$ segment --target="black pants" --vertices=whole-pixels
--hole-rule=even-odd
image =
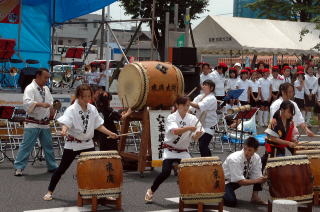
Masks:
[[[232,183],[232,182],[225,185],[225,193],[223,199],[224,201],[224,205],[231,207],[235,207],[237,203],[237,199],[235,194],[235,190],[241,187],[241,185],[237,183]],[[253,189],[253,191],[262,191],[262,187],[261,184],[254,184]]]
[[[212,140],[213,135],[207,134],[209,133],[204,133],[199,139],[199,145],[200,153],[201,157],[209,157],[211,156],[211,152],[209,148],[210,141]]]
[[[55,188],[61,177],[70,166],[73,161],[77,155],[78,155],[82,152],[95,151],[94,147],[89,149],[86,149],[78,151],[74,151],[69,149],[64,149],[64,150],[60,164],[56,171],[53,174],[49,185],[48,190],[49,191],[53,192]]]
[[[100,149],[100,151],[107,151],[114,150],[118,150],[118,139],[105,139],[107,140],[99,141]]]
[[[179,164],[181,160],[182,159],[166,159],[163,161],[162,170],[162,171],[157,177],[154,181],[152,186],[151,187],[152,192],[155,192],[157,190],[161,183],[162,183],[170,176],[172,168],[173,168],[173,163],[175,162]]]

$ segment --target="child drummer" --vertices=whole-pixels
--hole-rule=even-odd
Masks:
[[[112,138],[117,138],[117,134],[110,131],[103,126],[104,120],[100,117],[96,107],[89,103],[92,97],[92,91],[89,85],[84,84],[77,87],[75,95],[76,97],[75,103],[68,107],[62,116],[58,120],[62,125],[61,135],[67,137],[65,144],[61,162],[59,166],[54,173],[52,177],[48,188],[48,192],[44,195],[43,199],[49,201],[47,200],[52,200],[52,194],[55,188],[61,177],[69,167],[77,155],[78,155],[82,152],[93,151],[95,150],[93,141],[94,131],[96,129]]]
[[[286,100],[281,103],[279,110],[276,111],[273,118],[265,132],[267,134],[266,141],[265,145],[266,151],[264,155],[261,160],[262,160],[262,168],[264,169],[265,166],[269,157],[280,157],[285,156],[285,148],[287,147],[290,152],[293,153],[293,149],[297,143],[296,136],[298,133],[298,131],[294,124],[292,120],[295,113],[295,108],[293,104],[290,100]]]
[[[171,170],[173,167],[173,163],[180,163],[181,159],[189,158],[191,157],[188,151],[188,149],[191,139],[197,140],[202,134],[201,129],[201,125],[197,118],[193,115],[188,112],[190,106],[190,102],[189,97],[186,96],[182,97],[178,97],[175,106],[178,110],[167,117],[166,124],[166,129],[164,142],[163,147],[164,148],[163,159],[162,171],[157,177],[154,181],[152,186],[147,191],[145,197],[145,201],[148,203],[152,202],[153,197],[154,193],[158,188],[162,182],[163,182],[170,176]]]

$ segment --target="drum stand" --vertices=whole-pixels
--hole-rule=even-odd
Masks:
[[[131,121],[141,121],[142,127],[142,133],[140,146],[140,150],[138,153],[126,152],[125,153],[126,140],[126,136],[122,136],[120,139],[119,148],[119,153],[122,158],[131,160],[139,162],[138,163],[138,168],[137,168],[140,173],[140,177],[144,177],[144,172],[146,167],[150,167],[152,171],[152,169],[153,169],[151,165],[152,158],[151,157],[151,149],[150,128],[149,111],[146,106],[142,111],[138,111],[134,112],[123,121],[123,126],[121,126],[121,134],[125,134],[128,133],[129,125]]]
[[[184,208],[190,208],[199,209],[196,211],[201,212],[202,212],[206,209],[213,209],[218,211],[219,212],[223,212],[223,205],[224,207],[223,201],[219,202],[218,205],[205,205],[204,203],[200,202],[196,204],[185,204],[184,201],[181,200],[181,197],[179,200],[179,212],[183,212],[184,210]]]
[[[121,197],[121,193],[119,197],[114,200],[110,200],[107,198],[103,198],[99,199],[95,196],[94,196],[90,199],[83,199],[78,191],[77,206],[79,207],[83,207],[84,204],[91,204],[91,211],[97,211],[97,208],[98,204],[105,205],[103,206],[111,205],[115,205],[115,209],[117,210],[121,210],[121,201],[122,203]]]
[[[308,204],[304,204],[298,205],[298,211],[301,212],[312,212],[312,203],[306,203]],[[272,212],[272,201],[268,200],[268,212]]]

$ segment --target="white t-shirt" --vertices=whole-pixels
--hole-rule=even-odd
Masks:
[[[88,111],[84,112],[81,107],[78,103],[78,99],[72,105],[67,108],[62,116],[58,118],[58,122],[65,125],[69,128],[68,133],[71,136],[83,142],[79,143],[76,141],[66,141],[64,148],[74,150],[72,151],[77,151],[85,149],[93,148],[94,144],[92,139],[94,135],[94,130],[104,124],[104,120],[100,116],[95,106],[91,104],[87,104],[87,110]]]
[[[167,117],[166,124],[164,143],[165,143],[177,149],[188,149],[191,140],[192,140],[191,136],[193,136],[194,132],[190,134],[191,131],[188,131],[179,136],[172,133],[173,128],[174,129],[181,128],[187,126],[194,126],[198,127],[196,131],[200,131],[201,127],[201,123],[200,122],[196,125],[196,124],[198,120],[195,116],[189,113],[188,112],[182,120],[181,116],[177,110],[176,112],[171,114]],[[189,158],[191,157],[189,153],[187,152],[180,152],[180,153],[173,151],[169,151],[169,150],[165,148],[164,150],[163,159],[173,159],[177,158],[180,159]]]
[[[261,78],[257,81],[259,81],[259,88],[261,88],[261,93],[262,99],[263,101],[267,101],[271,94],[270,95],[270,91],[271,81],[269,79]]]
[[[244,90],[240,96],[239,99],[241,101],[248,101],[248,90],[251,85],[250,81],[249,80],[245,80],[245,81],[241,79],[238,80],[236,85],[238,89],[244,89]]]
[[[213,81],[213,72],[208,73],[207,75],[205,75],[202,73],[201,72],[200,79],[200,85],[202,85],[205,80],[209,80]]]
[[[304,86],[303,86],[301,91],[299,91],[297,87],[300,87],[301,85],[300,79],[299,81],[298,79],[294,82],[295,96],[293,97],[300,99],[304,99],[304,95],[305,91]]]
[[[293,116],[293,120],[296,125],[298,126],[303,123],[305,123],[305,121],[299,108],[295,102],[290,100],[293,104],[295,108],[295,115]],[[276,111],[279,110],[280,106],[283,101],[283,99],[284,98],[280,97],[275,101],[274,101],[270,107],[270,119],[271,121]]]
[[[276,78],[272,78],[270,81],[271,81],[272,89],[273,92],[279,92],[279,87],[283,82],[284,84],[284,80],[280,80],[279,78],[275,79]]]
[[[227,78],[226,86],[226,90],[236,90],[236,84],[239,79],[240,78],[229,78],[228,80]]]
[[[99,86],[105,86],[108,91],[109,85],[109,80],[110,74],[110,70],[106,70],[102,72],[100,72],[100,75],[102,75],[102,74],[106,76],[102,76],[99,83]]]
[[[23,106],[24,108],[27,113],[27,115],[37,120],[41,120],[48,119],[50,116],[50,108],[38,107],[36,107],[36,103],[43,102],[49,103],[51,106],[53,103],[53,98],[48,87],[47,86],[43,86],[42,90],[35,81],[34,79],[29,85],[25,88],[23,98]],[[24,127],[27,128],[45,128],[45,129],[49,128],[49,125],[43,125],[32,123],[25,123]]]
[[[198,104],[200,109],[191,108],[193,109],[191,109],[200,121],[206,133],[213,135],[214,131],[214,127],[217,123],[217,112],[216,114],[217,106],[217,102],[216,98],[213,93],[211,93],[205,97],[204,98],[204,94],[200,94],[192,101]],[[200,120],[201,113],[202,114],[204,114],[201,118]]]
[[[87,74],[87,78],[88,84],[92,84],[95,85],[98,83],[94,80],[99,79],[100,75],[100,72],[96,71],[95,72],[89,73]]]
[[[311,76],[307,74],[305,74],[305,94],[309,95],[310,94],[310,90],[312,90],[312,94],[315,94],[317,90],[318,80],[315,76]]]
[[[262,167],[261,160],[260,156],[256,153],[251,157],[249,161],[246,158],[244,154],[244,150],[240,150],[229,155],[222,165],[225,177],[225,180],[229,182],[237,182],[241,180],[248,179],[257,179],[261,177],[262,177],[262,173],[261,169]]]
[[[259,81],[258,80],[254,81],[250,80],[251,86],[250,87],[252,88],[252,92],[254,93],[258,93],[259,83]]]
[[[284,80],[283,83],[291,83],[292,82],[291,77],[284,77],[283,75]]]
[[[225,83],[226,79],[224,75],[222,74],[220,74],[216,71],[212,72],[213,79],[212,77],[214,84],[215,82],[215,91],[214,89],[215,96],[225,96]]]

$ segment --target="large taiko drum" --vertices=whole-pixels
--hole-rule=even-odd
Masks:
[[[196,204],[200,202],[205,203],[217,203],[222,201],[224,193],[225,181],[224,177],[224,173],[221,165],[222,163],[219,157],[201,157],[197,158],[183,159],[179,165],[179,181],[180,197],[182,201],[187,204]]]
[[[297,201],[299,204],[306,203],[312,203],[313,199],[313,188],[312,175],[311,170],[309,165],[310,163],[306,155],[298,155],[296,156],[292,156],[269,158],[266,166],[268,178],[269,188],[269,193],[273,200],[278,199],[285,199]]]
[[[178,95],[183,95],[184,91],[184,83],[183,76],[180,70],[172,64],[153,61],[145,61],[143,62],[137,62],[126,65],[119,74],[118,81],[118,94],[123,104],[137,110],[141,110],[144,106],[155,107],[168,107],[173,106]]]
[[[297,144],[299,145],[295,146],[295,151],[304,150],[320,149],[320,141],[313,141],[303,142],[303,141],[299,143]]]
[[[120,196],[123,180],[123,171],[122,167],[121,158],[117,151],[94,151],[92,152],[87,152],[81,153],[78,160],[77,169],[77,177],[79,192],[83,199],[91,199],[94,195],[98,198],[112,197],[116,198]]]
[[[313,185],[313,190],[319,192],[320,192],[320,150],[303,150],[299,151],[296,151],[295,154],[298,155],[307,155],[308,159],[309,157],[311,171],[314,178]]]

